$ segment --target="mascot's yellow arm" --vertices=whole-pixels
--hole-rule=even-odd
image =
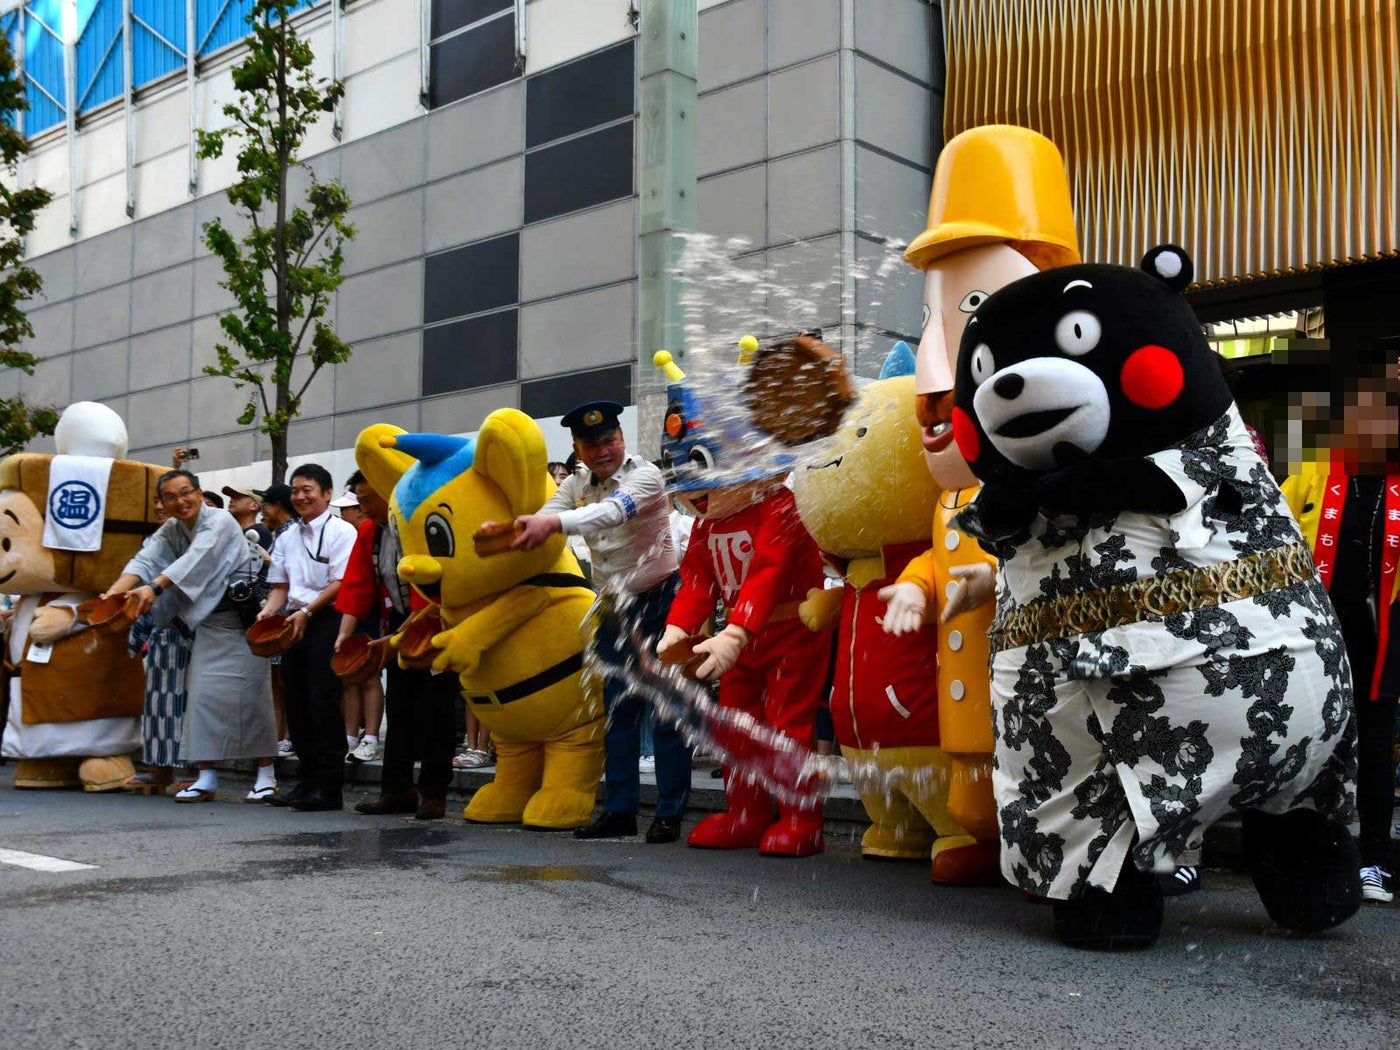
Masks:
[[[484,607],[433,638],[432,644],[443,650],[434,661],[434,671],[441,671],[452,668],[465,678],[475,673],[482,654],[545,611],[550,603],[550,592],[545,588],[521,586],[511,589]]]

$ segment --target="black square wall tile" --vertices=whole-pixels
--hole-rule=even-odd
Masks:
[[[633,120],[527,154],[525,168],[524,216],[527,223],[537,221],[631,195],[633,191]]]
[[[431,0],[431,21],[430,28],[431,38],[435,39],[447,33],[477,21],[489,15],[511,8],[515,0]]]
[[[519,268],[519,237],[517,233],[507,235],[428,256],[425,261],[423,323],[427,324],[511,305],[518,301]]]
[[[494,385],[515,381],[517,374],[518,313],[515,309],[425,329],[423,333],[422,393],[425,397],[454,391]]]
[[[432,107],[439,107],[518,77],[515,67],[515,35],[514,16],[498,19],[455,37],[432,45],[430,63],[430,99]]]
[[[527,149],[634,113],[634,93],[635,75],[632,40],[527,79],[527,110],[526,143]]]
[[[628,364],[590,371],[562,375],[526,381],[521,386],[521,411],[537,419],[562,416],[575,406],[591,400],[608,399],[627,405],[632,402],[632,366]]]

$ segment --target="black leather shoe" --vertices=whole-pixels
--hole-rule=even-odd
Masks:
[[[291,808],[299,801],[306,798],[314,792],[303,784],[299,784],[286,794],[273,796],[265,801],[265,805],[281,808]]]
[[[304,797],[292,803],[292,808],[301,812],[337,811],[343,809],[343,802],[340,793],[331,794],[317,790],[311,792]]]
[[[645,835],[645,841],[649,844],[662,844],[676,841],[680,837],[681,825],[679,820],[657,817],[652,821]]]
[[[416,789],[391,793],[373,801],[357,803],[354,808],[357,813],[368,815],[382,815],[415,813],[419,807],[419,797]]]
[[[636,815],[621,813],[609,813],[605,812],[589,826],[574,831],[574,837],[578,839],[600,839],[636,836],[637,830]]]
[[[445,815],[445,798],[423,798],[417,808],[415,814],[415,819],[423,821],[443,819]]]

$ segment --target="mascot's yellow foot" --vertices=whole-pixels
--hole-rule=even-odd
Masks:
[[[530,789],[508,788],[495,781],[476,791],[463,812],[463,819],[478,823],[520,823],[522,819],[531,796]]]
[[[1000,885],[1004,880],[1000,870],[998,842],[980,842],[970,836],[943,836],[934,844],[931,877],[934,883],[953,885]]]
[[[127,779],[135,775],[134,764],[129,756],[121,755],[83,759],[78,771],[84,790],[93,793],[108,792],[122,789]]]
[[[82,784],[79,774],[79,768],[82,758],[63,758],[23,759],[16,764],[13,786],[18,789],[46,789],[75,788]]]
[[[925,830],[901,829],[891,825],[874,823],[864,833],[861,842],[861,855],[874,858],[922,860],[929,857],[934,840],[932,832]]]
[[[522,822],[529,827],[553,830],[565,830],[583,827],[590,823],[596,800],[596,788],[587,790],[572,788],[553,787],[543,789],[534,795],[525,809]]]

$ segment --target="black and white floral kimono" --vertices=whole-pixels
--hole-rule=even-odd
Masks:
[[[1256,809],[1275,814],[1306,806],[1338,821],[1350,821],[1354,804],[1355,732],[1351,676],[1336,616],[1284,500],[1233,405],[1226,415],[1173,448],[1148,456],[1185,492],[1187,507],[1169,518],[1124,511],[1112,520],[1035,519],[1028,528],[998,545],[998,620],[993,630],[992,697],[996,738],[994,784],[1001,824],[1003,873],[1027,891],[1058,899],[1071,898],[1087,884],[1111,891],[1128,855],[1141,870],[1169,871],[1198,848],[1205,829],[1230,812]],[[1087,594],[1133,590],[1134,581],[1234,571],[1261,562],[1294,570],[1269,576],[1246,597],[1158,612],[1133,608],[1109,629],[1076,632],[1059,613]],[[1055,609],[1053,625],[1032,642],[1003,630],[1033,603],[1032,613]]]

